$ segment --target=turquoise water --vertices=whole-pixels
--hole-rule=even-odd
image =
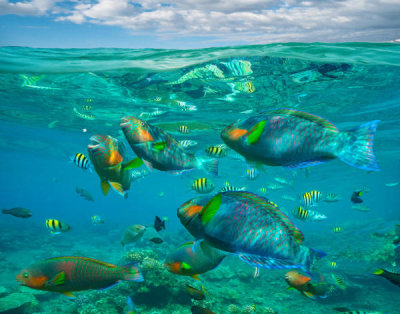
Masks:
[[[350,43],[346,44],[281,44],[187,50],[70,49],[66,50],[0,47],[0,87],[1,208],[25,207],[32,212],[32,217],[25,219],[0,214],[0,266],[0,298],[18,293],[29,300],[9,313],[127,313],[126,298],[131,295],[138,313],[190,313],[193,305],[198,304],[217,313],[268,313],[267,306],[278,313],[337,313],[333,308],[344,307],[353,310],[398,314],[398,287],[383,278],[371,274],[378,268],[400,263],[400,253],[395,254],[395,225],[400,223],[399,202],[400,154],[400,46],[395,44]],[[122,116],[138,117],[166,131],[178,140],[194,140],[198,145],[187,148],[201,158],[208,158],[204,151],[208,146],[223,144],[220,134],[223,128],[239,119],[245,119],[263,111],[278,108],[291,108],[323,117],[336,125],[339,130],[349,130],[371,120],[381,120],[374,139],[374,149],[381,172],[367,172],[350,166],[338,160],[305,169],[290,169],[266,166],[254,181],[246,177],[247,162],[231,150],[219,162],[219,177],[212,177],[202,170],[176,175],[156,170],[151,172],[143,165],[140,169],[148,172],[146,176],[133,182],[127,200],[112,190],[104,197],[97,173],[81,169],[69,161],[78,152],[86,154],[90,136],[97,134],[109,135],[127,144],[120,127]],[[317,269],[333,289],[327,298],[314,300],[303,297],[298,291],[288,290],[284,277],[287,270],[261,269],[259,277],[253,278],[254,268],[231,255],[215,269],[201,276],[202,282],[169,273],[163,265],[166,255],[193,238],[180,223],[175,211],[181,204],[198,195],[191,188],[192,181],[202,176],[213,181],[215,194],[226,182],[268,198],[276,203],[302,231],[307,245],[328,253],[318,262]],[[50,292],[42,292],[17,285],[15,278],[20,270],[36,261],[58,256],[85,256],[116,264],[126,263],[127,250],[120,243],[125,229],[132,224],[152,225],[155,215],[168,218],[166,229],[159,233],[149,232],[130,249],[139,255],[145,283],[123,283],[104,291],[82,291],[75,300]],[[311,190],[338,194],[342,199],[334,203],[321,202],[313,208],[329,217],[320,222],[299,221],[291,213],[299,204],[298,195]],[[46,230],[45,219],[54,218],[71,225],[71,231],[53,236]],[[183,289],[185,282],[200,289],[202,284],[208,292],[204,301],[192,301]],[[351,208],[350,195],[357,189],[367,190],[362,197],[368,212]],[[84,188],[94,197],[93,203],[75,193],[76,187]],[[346,289],[339,288],[332,278],[332,273],[343,276]],[[92,225],[92,215],[102,216],[104,225]],[[188,126],[190,134],[177,132],[180,125]],[[148,240],[155,236],[163,238],[161,245]],[[284,178],[290,184],[281,184],[275,178]],[[341,227],[343,232],[333,233],[333,227]],[[129,157],[136,157],[126,144]],[[334,270],[331,266],[332,261],[338,265]]]

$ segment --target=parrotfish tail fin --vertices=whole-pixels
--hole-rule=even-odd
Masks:
[[[310,248],[309,251],[309,258],[304,269],[312,278],[315,278],[315,273],[313,273],[312,268],[317,261],[323,257],[327,255],[325,252]]]
[[[130,281],[140,282],[144,281],[144,279],[142,274],[140,271],[137,263],[132,263],[122,266],[121,265],[122,274],[122,278],[120,279]]]
[[[218,159],[209,159],[211,160],[206,160],[202,161],[201,166],[204,170],[211,174],[215,176],[218,176],[218,166],[219,162]]]
[[[363,170],[374,171],[380,171],[375,156],[373,152],[373,141],[375,132],[379,122],[379,120],[375,120],[364,124],[357,128],[349,131],[352,137],[352,143],[349,143],[347,148],[338,156],[341,160],[350,165]]]
[[[129,295],[127,299],[128,313],[132,312],[133,314],[136,311],[135,306],[131,297]]]

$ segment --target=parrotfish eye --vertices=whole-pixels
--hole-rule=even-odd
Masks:
[[[24,272],[23,275],[24,278],[28,278],[29,276],[30,275],[26,272]]]

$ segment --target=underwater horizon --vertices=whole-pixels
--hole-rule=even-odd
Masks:
[[[282,43],[276,44],[183,50],[161,49],[58,49],[18,47],[0,47],[0,87],[1,209],[26,208],[32,216],[19,209],[14,214],[0,213],[0,261],[3,271],[0,275],[0,313],[351,313],[399,313],[400,265],[400,161],[400,45],[392,43]],[[326,255],[302,267],[249,251],[242,253],[237,245],[209,235],[211,250],[225,255],[210,270],[200,274],[200,279],[173,273],[164,263],[181,245],[193,241],[194,253],[209,251],[199,244],[203,236],[193,237],[195,233],[176,210],[190,200],[199,196],[201,207],[189,207],[189,212],[206,208],[199,217],[203,227],[208,225],[227,196],[244,197],[244,190],[258,197],[238,200],[245,206],[254,201],[257,214],[268,213],[268,221],[298,244]],[[73,289],[74,299],[53,291],[53,285],[60,285],[59,273],[37,289],[21,286],[15,277],[24,269],[37,262],[61,256],[86,257],[117,265],[136,264],[144,278],[143,282],[121,279],[102,288]],[[162,169],[138,153],[145,144],[133,144],[129,134],[154,142],[152,148],[142,154],[158,155],[175,145],[168,155],[172,161],[193,159],[193,165],[178,169],[171,166]],[[285,129],[294,141],[276,142],[274,148],[267,152],[260,146],[267,136],[265,120],[272,115],[271,121],[288,118],[292,124]],[[304,137],[304,144],[295,148],[296,155],[307,144],[307,156],[297,162],[282,159],[270,161],[251,160],[255,153],[272,154],[296,144]],[[286,274],[294,269],[311,279],[310,284],[326,286],[326,291],[308,296],[303,285],[290,290]],[[322,136],[346,136],[343,152],[321,152],[325,148],[310,142],[319,129]],[[125,175],[114,180],[95,159],[109,149],[111,155],[108,166]],[[144,231],[126,244],[126,231],[139,224]],[[241,229],[235,220],[220,220],[224,231]],[[304,193],[317,190],[319,199],[305,199]],[[244,188],[241,192],[217,193],[227,187]],[[157,215],[166,226],[158,231],[154,222]],[[388,271],[391,279],[375,273],[379,268]],[[48,219],[60,221],[65,227],[46,224]],[[197,299],[185,285],[193,287],[202,297]],[[99,134],[113,141],[110,149],[103,141]],[[244,149],[236,141],[249,136]],[[133,300],[135,310],[127,304],[128,296]],[[338,137],[330,145],[340,145],[342,140]],[[135,124],[124,116],[141,119]],[[267,220],[257,215],[253,223]],[[311,124],[314,132],[302,130]],[[238,127],[225,136],[231,125]],[[305,238],[298,241],[298,229]],[[311,150],[319,157],[308,157]],[[226,204],[227,217],[231,216]]]

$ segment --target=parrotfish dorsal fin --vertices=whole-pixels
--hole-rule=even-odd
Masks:
[[[201,220],[203,224],[205,224],[209,222],[214,216],[217,212],[221,205],[222,198],[221,193],[219,193],[216,195],[205,205],[200,214]]]
[[[239,192],[226,192],[241,198],[245,198],[252,201],[257,203],[261,206],[271,214],[278,218],[286,227],[289,232],[294,238],[295,242],[299,244],[303,242],[304,238],[302,233],[289,219],[285,214],[280,211],[278,207],[275,203],[250,192],[237,191]]]
[[[339,132],[339,131],[336,126],[327,120],[318,116],[308,113],[296,110],[290,109],[278,109],[276,110],[268,111],[268,113],[281,114],[289,115],[294,116],[308,120],[320,125],[334,132]]]
[[[98,264],[106,267],[110,267],[114,268],[117,267],[116,265],[98,260],[92,258],[77,256],[63,256],[61,257],[55,257],[47,259],[45,260],[48,261],[58,260],[63,261],[79,261],[77,260],[85,261]]]
[[[256,143],[259,139],[260,138],[265,127],[265,125],[267,121],[265,120],[258,122],[249,132],[247,138],[247,143],[251,145],[252,144]]]

